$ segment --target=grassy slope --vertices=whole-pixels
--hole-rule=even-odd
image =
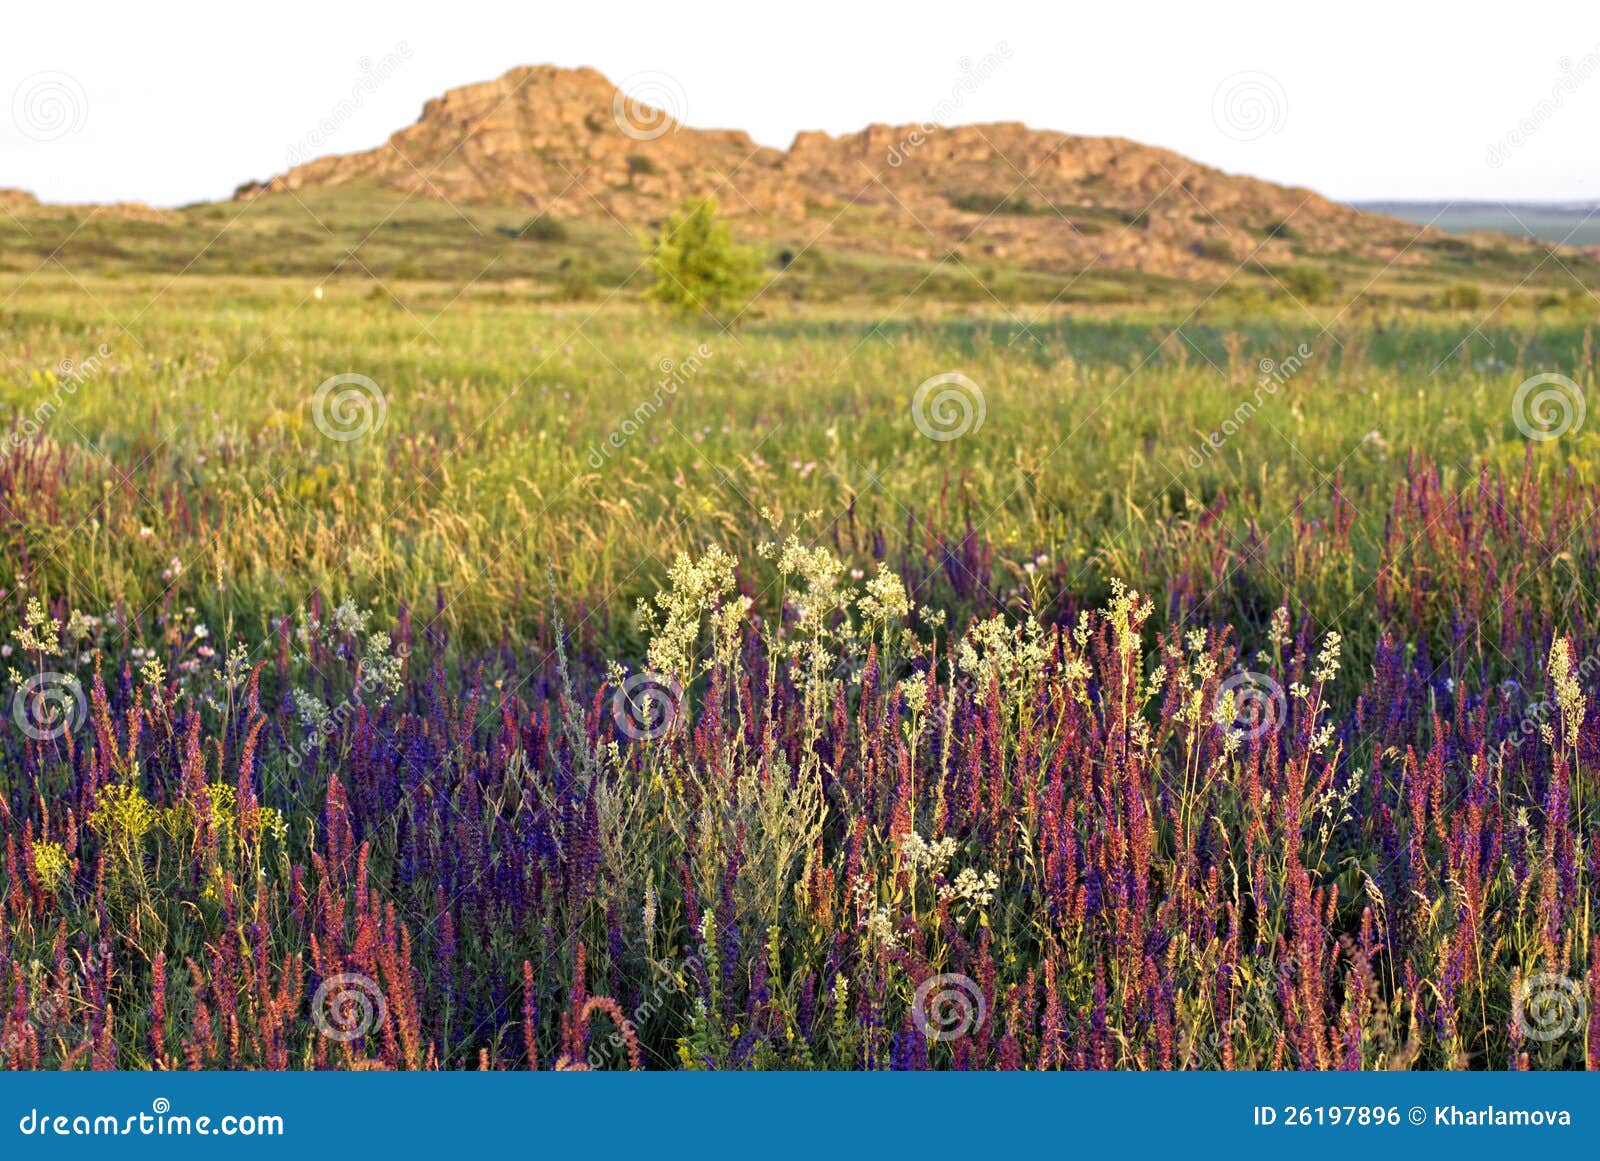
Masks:
[[[519,300],[596,298],[618,288],[638,289],[642,237],[614,221],[561,221],[552,238],[517,207],[459,206],[379,188],[342,186],[268,196],[251,201],[196,204],[149,220],[106,209],[50,206],[18,216],[0,214],[0,272],[28,273],[44,263],[83,276],[123,277],[143,273],[268,276],[396,282],[428,281],[509,287]],[[1242,254],[1217,260],[1214,277],[1186,283],[1156,275],[1093,269],[1070,274],[1040,272],[957,250],[926,263],[808,246],[816,230],[799,229],[794,238],[768,246],[773,287],[764,300],[836,301],[842,296],[890,303],[907,297],[991,306],[1027,302],[1167,304],[1181,311],[1213,293],[1237,306],[1256,308],[1292,289],[1296,298],[1341,302],[1359,293],[1366,304],[1436,302],[1447,287],[1470,281],[1490,304],[1508,296],[1525,303],[1570,297],[1580,277],[1592,282],[1600,264],[1572,251],[1547,262],[1520,243],[1471,243],[1452,238],[1419,242],[1390,267],[1350,256],[1326,255],[1268,269]],[[846,238],[883,226],[853,221],[848,210],[830,228]],[[1302,285],[1296,266],[1317,266],[1332,280],[1324,289]],[[1139,229],[1112,215],[1096,226],[1109,232]]]

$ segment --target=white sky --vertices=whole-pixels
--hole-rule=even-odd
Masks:
[[[874,121],[922,121],[951,96],[969,63],[1009,46],[1010,56],[953,109],[952,122],[1011,120],[1074,133],[1118,135],[1174,149],[1225,169],[1314,188],[1336,198],[1600,199],[1600,7],[1591,0],[1524,0],[1520,3],[1295,3],[975,0],[887,4],[863,0],[751,1],[393,0],[383,3],[289,0],[243,5],[189,1],[51,3],[9,3],[0,54],[0,185],[29,189],[48,201],[143,200],[160,206],[229,196],[237,183],[283,171],[290,147],[305,140],[358,85],[363,58],[378,62],[404,44],[411,54],[313,153],[368,149],[416,118],[424,99],[522,64],[593,65],[617,83],[640,73],[666,74],[687,124],[745,129],[763,143],[785,147],[798,129],[854,130]],[[1525,122],[1524,140],[1507,137]]]

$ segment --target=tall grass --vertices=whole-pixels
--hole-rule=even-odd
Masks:
[[[1596,357],[1582,325],[1481,327],[1412,316],[1196,318],[1175,331],[1155,317],[1050,315],[1035,322],[775,311],[730,333],[670,323],[631,308],[540,307],[412,285],[404,302],[271,282],[97,285],[98,299],[44,276],[5,306],[0,391],[14,413],[0,468],[5,699],[15,728],[1,733],[0,1054],[13,1067],[1573,1067],[1600,1063],[1597,1016],[1545,1039],[1555,1001],[1600,1013],[1592,914],[1599,736],[1587,695],[1600,655],[1592,437],[1525,441],[1511,410],[1518,382],[1549,370],[1592,388]],[[927,438],[914,415],[919,384],[957,370],[983,394],[983,421],[952,442]],[[371,379],[366,412],[316,413],[318,389],[341,373]]]

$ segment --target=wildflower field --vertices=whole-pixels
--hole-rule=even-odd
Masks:
[[[671,320],[630,293],[599,301],[532,301],[513,284],[42,271],[0,286],[0,655],[0,1059],[13,1068],[1275,1069],[1600,1067],[1600,954],[1591,902],[1600,862],[1600,714],[1588,705],[1600,663],[1600,440],[1583,420],[1600,366],[1583,304],[1427,311],[1396,298],[1348,307],[1096,304],[774,303],[730,328]]]

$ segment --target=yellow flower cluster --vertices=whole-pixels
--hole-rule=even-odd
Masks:
[[[161,822],[160,814],[144,797],[137,788],[129,784],[112,784],[101,789],[88,818],[89,827],[102,837],[137,843],[154,827]]]
[[[70,870],[70,861],[62,844],[48,841],[34,843],[33,850],[35,867],[42,886],[49,891],[55,892],[65,883]]]
[[[136,787],[126,784],[116,784],[102,788],[88,819],[91,829],[103,837],[137,844],[154,828],[158,827],[169,836],[175,837],[193,826],[197,818],[193,804],[180,802],[160,810],[154,808]],[[210,804],[210,821],[233,837],[238,835],[238,817],[235,787],[221,782],[213,782],[207,788]],[[276,809],[263,806],[258,809],[258,819],[261,831],[281,841],[287,837],[287,823]]]

